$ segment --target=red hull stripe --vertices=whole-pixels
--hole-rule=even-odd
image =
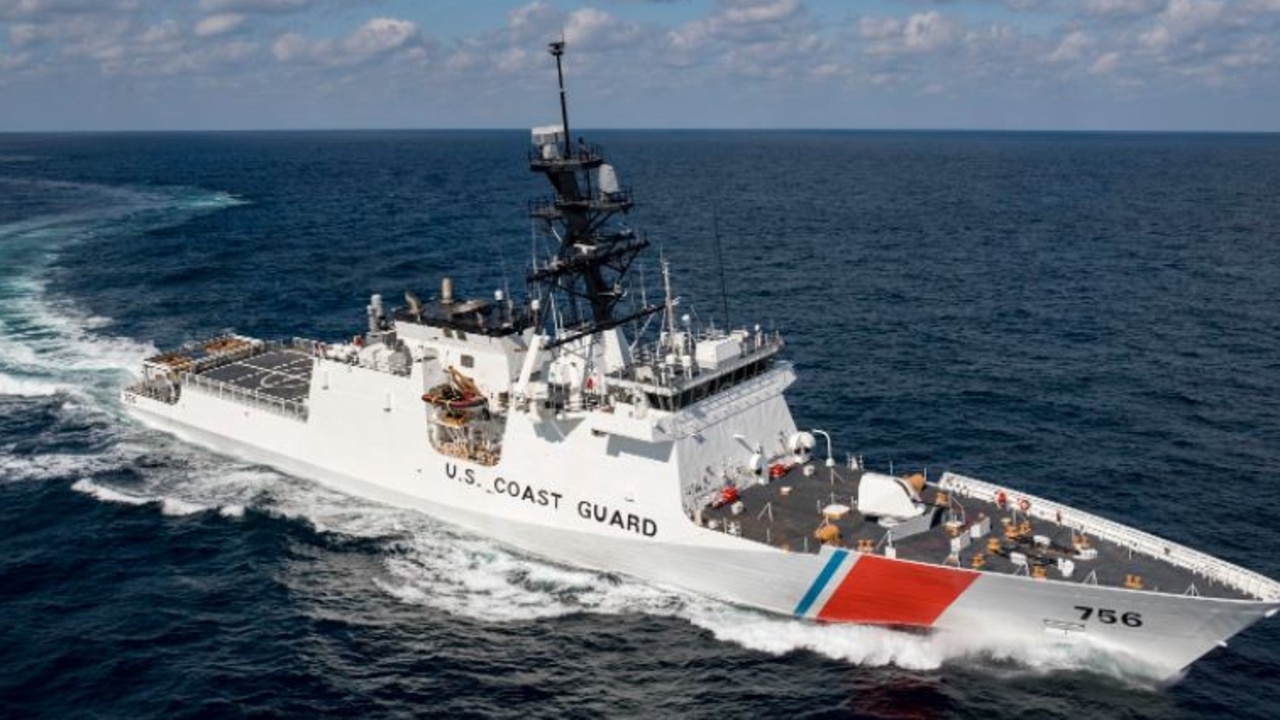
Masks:
[[[819,619],[828,621],[929,626],[975,581],[979,573],[968,570],[932,566],[893,560],[873,555],[862,555],[855,563],[818,614]]]

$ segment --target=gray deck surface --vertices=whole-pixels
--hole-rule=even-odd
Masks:
[[[270,351],[203,372],[200,376],[233,385],[287,401],[303,401],[308,397],[313,363],[312,357],[304,352],[286,349]]]
[[[841,533],[840,546],[856,550],[859,538],[875,541],[878,553],[887,530],[856,511],[857,485],[862,472],[844,467],[833,468],[835,475],[819,461],[813,461],[814,475],[805,477],[802,466],[795,467],[784,476],[765,485],[756,485],[740,491],[745,510],[734,516],[729,507],[703,510],[703,522],[738,523],[744,538],[799,552],[817,552],[821,544],[813,534],[823,522],[822,508],[836,501],[855,509],[836,524]],[[1032,520],[1032,534],[1050,537],[1052,548],[1036,551],[1029,537],[1020,542],[1006,540],[1000,518],[1014,518],[1014,510],[970,498],[958,498],[964,509],[965,519],[972,524],[984,515],[991,518],[991,534],[975,540],[959,554],[960,567],[969,568],[974,554],[982,551],[985,557],[985,571],[1007,573],[1028,572],[1008,559],[1009,552],[1021,552],[1029,556],[1032,564],[1046,564],[1048,579],[1064,579],[1053,563],[1058,554],[1073,559],[1076,568],[1069,582],[1082,582],[1094,570],[1099,585],[1124,586],[1127,574],[1141,575],[1145,589],[1182,594],[1194,583],[1197,591],[1204,596],[1241,599],[1246,595],[1153,557],[1130,553],[1122,546],[1091,537],[1099,556],[1094,561],[1073,558],[1071,529],[1045,520]],[[899,558],[935,564],[945,563],[950,552],[950,538],[941,522],[946,519],[946,511],[939,508],[938,525],[924,533],[893,541]],[[929,484],[920,495],[927,504],[935,501],[937,488]],[[990,536],[1001,540],[1000,553],[986,552]],[[787,495],[782,494],[784,486],[791,489]]]

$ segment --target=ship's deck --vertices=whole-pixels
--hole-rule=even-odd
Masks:
[[[312,356],[299,350],[284,348],[270,350],[200,372],[199,377],[234,386],[255,393],[288,402],[305,402],[309,392],[313,363]]]
[[[1128,575],[1140,576],[1143,589],[1178,594],[1190,592],[1213,597],[1243,599],[1249,597],[1240,591],[1156,557],[1133,552],[1119,544],[1092,536],[1088,539],[1097,551],[1097,559],[1085,560],[1074,554],[1072,529],[1056,523],[1019,514],[1011,501],[1006,508],[971,497],[961,498],[949,495],[953,516],[963,516],[969,525],[990,518],[990,532],[972,540],[951,562],[971,569],[974,554],[983,554],[983,571],[1029,575],[1030,566],[1043,565],[1047,579],[1125,587]],[[844,517],[830,522],[840,530],[839,545],[856,551],[860,540],[871,542],[876,553],[883,553],[889,530],[857,512],[857,490],[862,471],[845,467],[828,468],[816,461],[794,467],[782,477],[741,490],[742,511],[734,515],[731,506],[702,510],[703,523],[750,540],[797,552],[817,552],[822,542],[814,534],[824,523],[824,508],[839,504],[851,509]],[[925,515],[936,512],[933,526],[921,533],[901,538],[902,525],[891,541],[899,558],[934,564],[948,563],[952,540],[943,522],[948,516],[947,508],[933,504]],[[1007,518],[1016,526],[1025,521],[1031,522],[1031,532],[1015,540],[1007,539],[1002,521]],[[1074,572],[1066,579],[1054,560],[1064,556],[1074,562]],[[939,488],[929,483],[919,495],[927,504],[936,502]],[[1017,552],[1027,556],[1029,565],[1016,565],[1009,557]],[[1050,538],[1050,547],[1036,547],[1032,538],[1037,535]],[[988,550],[989,538],[998,538],[1001,548],[994,553]],[[805,467],[813,468],[811,476],[805,475]]]

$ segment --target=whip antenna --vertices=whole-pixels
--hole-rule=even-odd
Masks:
[[[714,246],[719,270],[722,301],[722,319],[726,333],[730,330],[729,309],[727,287],[721,240],[718,227],[718,207],[713,204],[713,234]]]

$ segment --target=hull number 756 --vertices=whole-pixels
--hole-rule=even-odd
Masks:
[[[1131,611],[1118,614],[1115,609],[1097,608],[1086,606],[1073,606],[1080,614],[1080,621],[1087,621],[1092,618],[1104,624],[1114,624],[1119,622],[1128,627],[1141,627],[1143,623],[1140,613]]]

